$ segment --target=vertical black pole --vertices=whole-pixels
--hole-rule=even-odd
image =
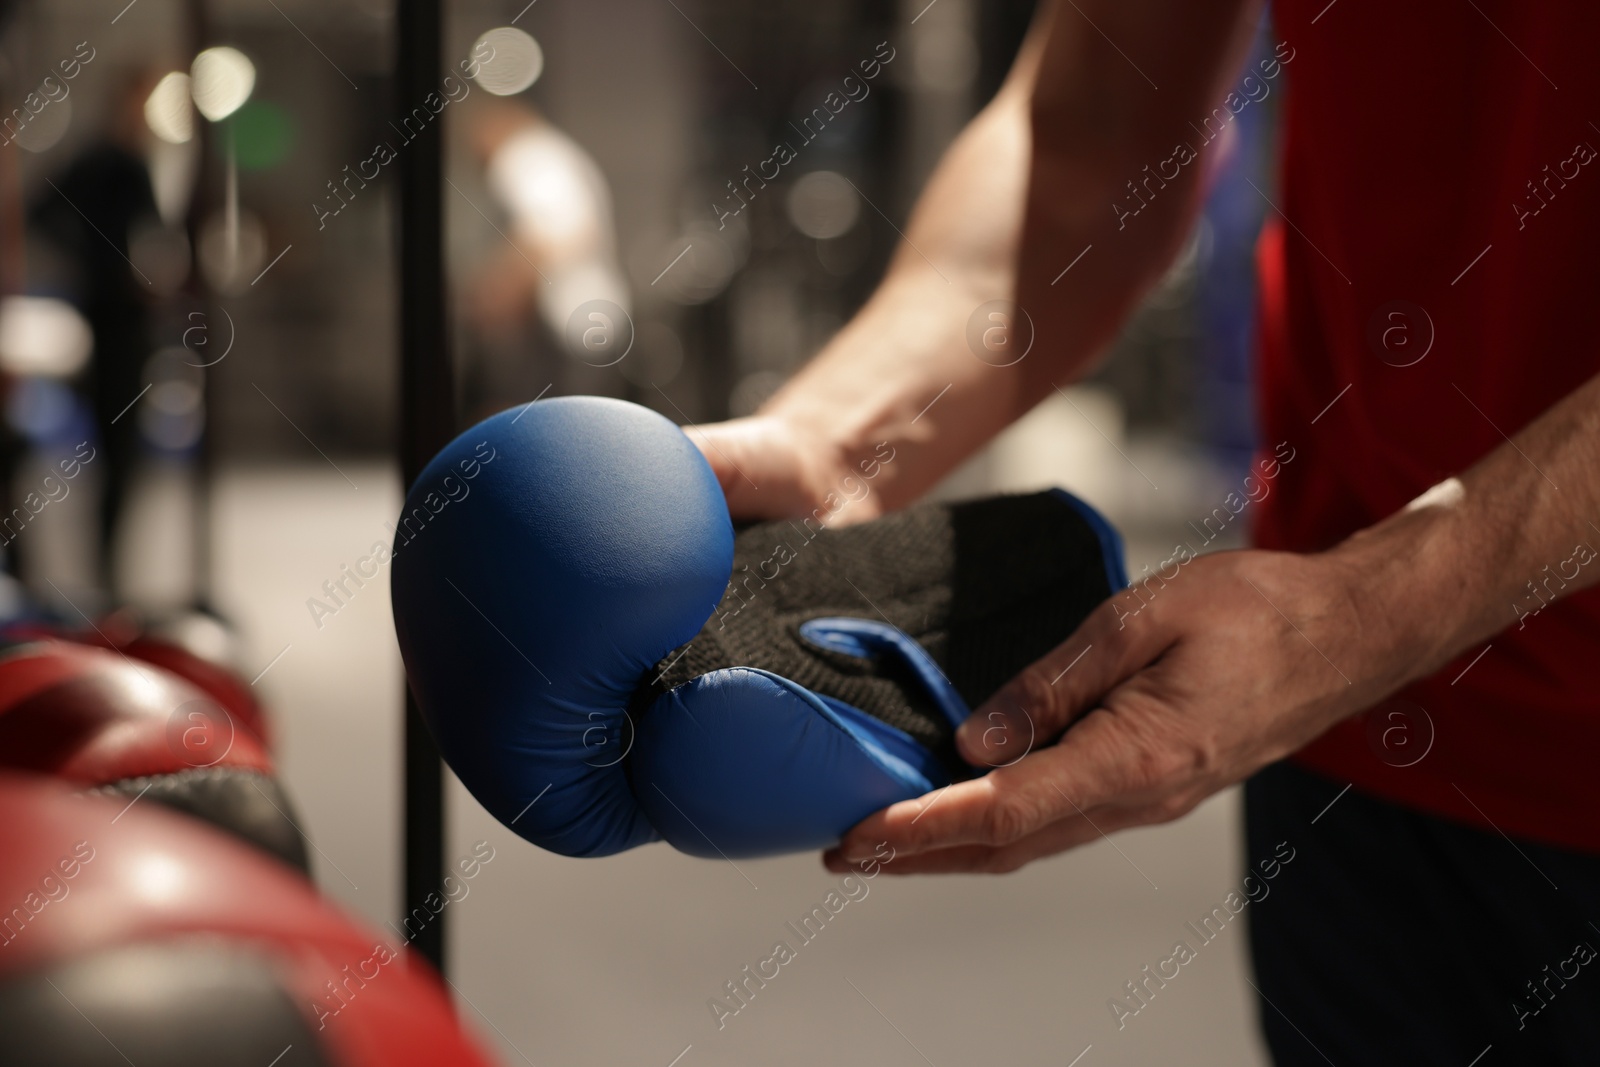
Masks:
[[[453,436],[455,420],[453,378],[450,355],[443,236],[443,114],[439,114],[415,138],[399,148],[399,337],[401,352],[400,459],[405,486],[409,487],[433,455]],[[404,858],[403,915],[422,905],[427,894],[440,892],[444,870],[443,844],[444,826],[442,769],[439,753],[408,689],[406,698],[404,748]],[[440,0],[397,0],[398,53],[395,80],[399,115],[406,116],[440,85],[443,30]],[[411,940],[413,947],[443,971],[446,915],[424,911],[432,917]]]
[[[194,464],[190,472],[193,583],[190,608],[215,616],[220,615],[213,596],[214,533],[213,516],[219,418],[217,381],[220,365],[201,368],[201,432]],[[198,249],[203,221],[217,206],[215,191],[221,176],[215,160],[216,124],[195,117],[200,174],[188,203],[184,226],[192,249]],[[201,353],[215,351],[209,340],[224,338],[225,332],[217,301],[196,260],[183,293],[160,310],[163,315],[173,315],[175,305],[186,313],[191,305],[202,312],[208,343]],[[195,56],[210,40],[211,23],[207,0],[186,0],[178,33],[178,56]],[[183,322],[186,327],[195,321],[185,315]],[[208,354],[193,357],[210,363]]]

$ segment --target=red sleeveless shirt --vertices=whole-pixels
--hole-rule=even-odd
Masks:
[[[1258,400],[1266,449],[1286,440],[1297,454],[1256,512],[1254,536],[1260,548],[1320,550],[1394,512],[1429,487],[1471,465],[1600,370],[1600,271],[1600,6],[1508,0],[1333,0],[1291,0],[1275,5],[1276,34],[1295,49],[1286,76],[1280,192],[1257,251],[1260,278]],[[1544,606],[1544,599],[1580,566],[1599,567],[1600,534],[1590,532],[1536,574],[1522,601],[1504,605],[1508,627],[1392,701],[1335,728],[1296,757],[1303,765],[1373,794],[1451,819],[1575,849],[1600,852],[1600,587]]]

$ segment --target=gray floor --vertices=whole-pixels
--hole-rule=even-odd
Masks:
[[[479,840],[495,849],[464,898],[450,905],[452,977],[471,1023],[509,1064],[769,1065],[862,1064],[1241,1065],[1264,1064],[1244,964],[1247,930],[1235,921],[1120,1029],[1107,1003],[1147,964],[1155,965],[1240,880],[1237,793],[1222,794],[1176,825],[1128,832],[1003,878],[878,879],[720,1030],[708,1003],[747,964],[755,964],[838,881],[811,856],[732,864],[687,858],[659,845],[607,860],[575,861],[541,853],[501,828],[451,780],[449,856],[467,856]],[[395,472],[379,466],[310,464],[301,467],[228,471],[216,500],[220,600],[242,627],[247,661],[277,717],[281,769],[314,844],[317,880],[332,897],[377,925],[393,919],[397,910],[400,667],[391,629],[386,580],[374,581],[333,617],[314,624],[305,600],[379,539],[400,498]],[[1078,488],[1126,521],[1134,567],[1165,556],[1183,513],[1202,514],[1213,483],[1182,454],[1156,441],[1098,458]],[[174,480],[157,472],[142,496],[131,549],[147,596],[181,582],[184,497]],[[1022,485],[1032,478],[1024,463],[992,461],[963,475],[969,485]],[[67,532],[72,509],[61,507],[56,529]],[[69,531],[50,552],[71,554]]]

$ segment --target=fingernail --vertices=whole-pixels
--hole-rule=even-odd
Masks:
[[[957,743],[964,756],[971,762],[979,762],[992,765],[997,759],[1007,759],[1025,747],[1026,739],[1011,715],[1000,710],[972,715],[957,731]]]
[[[962,723],[956,732],[956,740],[959,747],[966,752],[976,752],[982,749],[982,737],[986,722],[975,714]]]

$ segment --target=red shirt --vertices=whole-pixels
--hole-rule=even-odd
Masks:
[[[1470,466],[1600,370],[1595,263],[1600,246],[1600,8],[1570,2],[1291,0],[1276,5],[1277,34],[1295,49],[1285,74],[1282,174],[1277,206],[1257,248],[1260,282],[1258,390],[1265,448],[1285,440],[1297,451],[1256,513],[1255,542],[1265,548],[1317,551],[1396,511],[1430,486]],[[1397,696],[1425,710],[1434,738],[1422,758],[1428,730],[1420,716],[1392,718],[1393,702],[1341,724],[1296,757],[1303,765],[1368,792],[1454,820],[1585,851],[1600,852],[1600,588],[1558,601],[1521,621],[1507,602],[1508,628]],[[1547,561],[1551,569],[1515,576],[1556,589],[1585,553],[1565,551]],[[1600,532],[1572,535],[1600,551]],[[1529,589],[1521,610],[1542,604]]]

